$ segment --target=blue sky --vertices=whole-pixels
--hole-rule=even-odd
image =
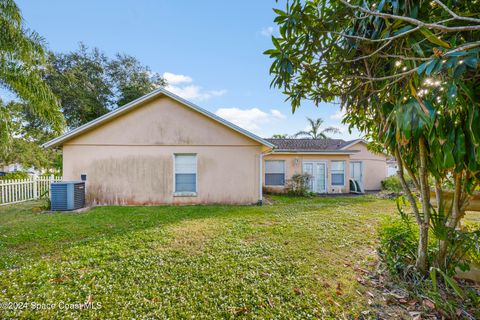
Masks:
[[[306,117],[321,117],[330,125],[339,127],[344,132],[334,137],[348,139],[359,138],[358,134],[348,134],[345,126],[341,124],[341,114],[337,106],[325,104],[319,106],[306,102],[293,115],[289,104],[279,90],[270,88],[271,77],[268,72],[271,61],[262,52],[271,47],[270,35],[276,31],[272,7],[283,7],[285,2],[272,0],[228,1],[159,0],[155,1],[139,0],[135,1],[85,0],[79,1],[17,0],[27,25],[45,38],[49,49],[64,52],[75,50],[81,41],[91,47],[97,47],[112,57],[117,52],[133,55],[156,72],[164,74],[170,84],[168,89],[225,118],[266,138],[277,132],[291,134],[306,128]]]

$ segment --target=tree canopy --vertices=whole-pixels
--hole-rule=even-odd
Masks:
[[[74,128],[92,120],[114,109],[146,94],[158,87],[165,85],[164,79],[157,73],[152,72],[149,68],[143,65],[134,57],[123,54],[117,54],[112,60],[97,48],[90,49],[82,43],[77,51],[66,53],[50,54],[48,63],[44,75],[45,81],[59,99],[68,127]]]
[[[39,119],[48,121],[53,130],[60,132],[63,127],[63,118],[56,97],[42,79],[41,73],[45,60],[44,40],[36,33],[26,28],[19,9],[13,0],[0,0],[0,23],[1,27],[0,40],[0,86],[13,93],[20,99],[28,103],[26,108]],[[0,148],[4,153],[11,144],[13,135],[10,112],[6,105],[0,104]]]
[[[329,127],[323,128],[322,126],[324,122],[324,120],[320,118],[314,119],[307,117],[307,120],[309,125],[309,129],[307,130],[300,131],[295,134],[294,137],[305,137],[313,139],[327,139],[329,138],[327,134],[330,133],[340,133],[340,129],[333,127]]]
[[[429,228],[441,226],[444,231],[438,232],[440,244],[435,264],[448,269],[449,263],[444,252],[465,210],[469,197],[480,181],[480,77],[478,63],[480,49],[480,1],[439,0],[425,1],[403,0],[295,0],[287,4],[286,10],[275,9],[280,35],[272,37],[273,48],[265,52],[274,60],[270,70],[274,77],[271,85],[282,89],[292,104],[293,111],[299,107],[302,100],[308,99],[318,103],[322,101],[332,102],[339,97],[346,114],[344,121],[364,132],[370,139],[395,156],[399,162],[399,173],[402,183],[404,170],[411,176],[420,193],[421,207],[419,207],[414,193],[403,183],[405,191],[420,229],[420,237],[416,268],[423,272],[427,271],[429,258],[426,251]],[[437,202],[442,204],[436,209],[431,205],[429,178],[433,179]],[[447,204],[444,195],[446,182],[452,182],[453,200]]]

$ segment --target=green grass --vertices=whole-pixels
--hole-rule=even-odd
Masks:
[[[365,267],[376,259],[375,250],[377,241],[375,230],[379,221],[396,211],[394,202],[366,197],[324,197],[305,199],[276,196],[272,198],[270,205],[256,206],[98,207],[83,213],[38,213],[35,209],[40,203],[30,203],[0,208],[0,302],[17,302],[58,304],[50,310],[33,310],[29,304],[21,310],[0,309],[0,318],[139,318],[275,318],[324,318],[355,317],[367,312],[372,316],[365,288],[357,281],[358,273],[354,267]],[[60,309],[58,303],[83,303],[89,300],[99,304],[96,309],[80,310]]]

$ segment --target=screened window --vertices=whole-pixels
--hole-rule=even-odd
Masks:
[[[283,186],[285,183],[285,161],[281,160],[267,160],[269,161],[265,161],[265,185],[270,186]]]
[[[197,157],[195,154],[175,154],[175,193],[189,192],[196,193]]]
[[[345,161],[332,161],[331,164],[331,185],[334,186],[344,186],[345,184]]]

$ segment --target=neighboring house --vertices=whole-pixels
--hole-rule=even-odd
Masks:
[[[351,180],[360,186],[360,192],[381,190],[381,182],[387,175],[386,158],[385,154],[374,154],[368,150],[365,141],[361,140],[346,141],[338,139],[266,139],[277,146],[270,154],[265,156],[265,175],[264,186],[267,191],[274,192],[283,192],[288,181],[295,174],[305,173],[311,176],[310,183],[310,190],[317,193],[346,193],[351,192]]]
[[[38,175],[42,174],[42,171],[41,170],[37,170],[34,168],[33,167],[29,168],[25,168],[20,164],[8,164],[10,165],[0,166],[0,171],[3,172],[7,173],[16,172],[26,172],[29,174],[36,175],[34,174]]]
[[[261,201],[264,177],[268,184],[273,180],[277,189],[295,172],[311,171],[315,177],[325,177],[325,189],[319,182],[311,189],[316,192],[349,192],[350,165],[365,185],[365,190],[378,189],[386,171],[385,157],[372,155],[360,139],[347,144],[343,140],[309,140],[313,143],[327,143],[331,141],[342,143],[341,147],[310,150],[286,147],[281,142],[295,141],[307,144],[306,140],[263,139],[161,88],[46,143],[43,147],[58,147],[63,149],[63,180],[79,180],[82,173],[87,175],[87,202],[97,204],[191,204],[214,203],[249,204]],[[358,168],[354,160],[362,161]],[[279,160],[284,162],[268,162],[271,160]],[[283,172],[277,167],[283,165]],[[383,167],[383,173],[377,172]]]
[[[391,157],[387,158],[387,177],[397,175],[398,168],[398,164],[395,158],[394,157]]]

